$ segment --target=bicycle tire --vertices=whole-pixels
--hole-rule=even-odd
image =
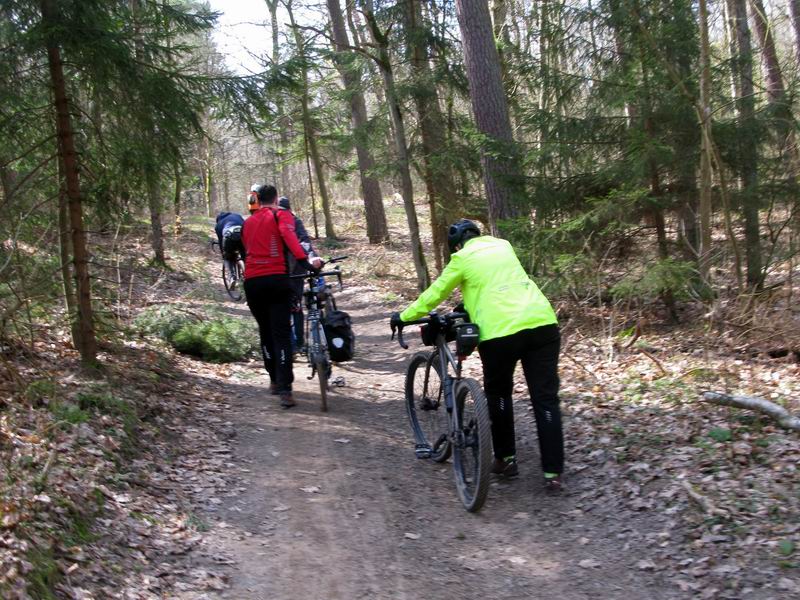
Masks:
[[[459,497],[467,512],[476,512],[481,509],[487,497],[493,456],[491,426],[488,404],[484,391],[478,382],[473,379],[464,379],[458,383],[455,392],[455,406],[461,431],[457,432],[453,444],[453,465],[457,491]],[[471,403],[471,414],[466,411]]]
[[[413,356],[406,371],[405,390],[406,410],[416,445],[428,445],[431,449],[430,458],[436,462],[444,462],[451,456],[451,446],[448,432],[449,428],[448,417],[444,404],[441,370],[438,354],[419,352]]]
[[[319,382],[321,402],[321,412],[328,412],[327,396],[329,386],[330,362],[324,357],[318,358],[315,363],[317,376]]]
[[[241,291],[243,279],[239,277],[238,273],[232,273],[226,268],[227,266],[223,260],[222,271],[222,275],[225,288],[230,298],[237,302],[242,299]],[[238,271],[239,265],[237,264],[233,267]],[[232,274],[234,278],[230,278]]]

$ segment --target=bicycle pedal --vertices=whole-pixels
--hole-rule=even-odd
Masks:
[[[432,449],[427,445],[423,444],[419,444],[415,446],[415,454],[418,459],[427,459],[431,458],[432,453]]]
[[[344,387],[346,384],[345,378],[341,376],[340,376],[333,380],[332,385],[338,387]]]

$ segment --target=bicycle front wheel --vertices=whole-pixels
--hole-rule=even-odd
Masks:
[[[235,301],[240,301],[242,297],[241,291],[243,278],[239,273],[240,273],[238,264],[232,263],[229,265],[227,261],[223,261],[222,272],[223,281],[228,295]],[[241,272],[243,274],[243,268]]]
[[[451,454],[451,446],[448,434],[448,415],[444,404],[441,368],[438,354],[419,352],[412,359],[408,367],[405,382],[405,396],[407,413],[417,447],[430,447],[430,458],[437,462],[445,462]]]
[[[467,511],[476,512],[483,506],[488,492],[492,459],[492,449],[491,426],[487,399],[479,383],[472,379],[464,379],[458,383],[455,392],[456,421],[457,425],[453,445],[453,462],[457,493]]]

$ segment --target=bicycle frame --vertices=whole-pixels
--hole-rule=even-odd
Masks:
[[[303,292],[306,315],[306,338],[308,345],[308,361],[311,368],[311,374],[307,377],[310,381],[317,373],[317,365],[329,363],[327,352],[327,341],[324,330],[323,323],[325,313],[333,303],[330,284],[320,282],[320,277],[336,277],[338,281],[340,290],[342,286],[341,271],[337,268],[333,270],[319,273],[310,272],[302,275],[291,275],[292,279],[306,279],[308,283],[308,289]],[[348,258],[346,256],[332,259],[328,262],[337,262]]]

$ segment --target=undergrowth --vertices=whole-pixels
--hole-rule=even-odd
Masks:
[[[252,355],[259,345],[252,324],[222,314],[210,315],[186,312],[172,306],[159,306],[145,311],[136,318],[134,325],[141,334],[157,337],[167,342],[177,351],[212,362],[223,363],[240,361]]]

